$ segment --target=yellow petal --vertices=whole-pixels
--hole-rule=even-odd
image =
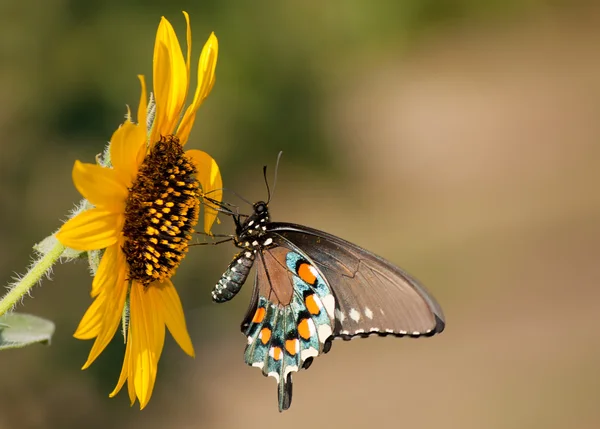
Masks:
[[[171,334],[183,351],[190,356],[194,357],[195,353],[193,347],[186,325],[184,314],[180,299],[176,290],[171,281],[167,279],[160,284],[153,283],[148,290],[155,293],[158,310],[162,315],[162,317]]]
[[[162,17],[156,36],[153,65],[153,77],[154,93],[156,104],[156,113],[152,130],[151,144],[156,143],[161,135],[172,134],[184,105],[188,87],[187,68],[178,39],[169,21]]]
[[[130,406],[133,406],[136,400],[135,385],[132,378],[135,371],[135,362],[130,353],[128,357],[129,362],[128,363],[128,394],[130,401]],[[128,344],[132,346],[133,342],[128,340]],[[127,336],[130,338],[130,335]]]
[[[88,340],[97,337],[100,331],[104,314],[104,308],[107,294],[101,294],[94,300],[84,315],[74,335],[75,338],[82,340]]]
[[[189,87],[190,77],[191,54],[192,44],[192,40],[190,20],[188,13],[184,10],[183,12],[186,22],[186,40],[187,48],[186,63],[186,67],[188,87]],[[186,87],[186,98],[187,96],[187,89]]]
[[[141,160],[138,160],[138,153],[143,149],[144,156],[147,137],[146,112],[146,90],[144,77],[140,75],[139,78],[142,86],[138,114],[138,124],[127,121],[114,132],[111,141],[111,162],[117,172],[125,184],[128,189],[136,177]]]
[[[164,324],[159,323],[160,317],[155,307],[152,297],[142,285],[134,283],[131,292],[130,336],[133,342],[131,358],[135,360],[132,374],[136,395],[140,402],[140,409],[144,408],[150,400],[156,379],[158,360],[160,356],[158,350],[162,351],[162,347],[164,343]]]
[[[218,55],[218,40],[212,32],[203,49],[199,60],[198,69],[198,80],[193,102],[187,109],[182,119],[176,134],[180,138],[180,142],[183,146],[187,141],[195,120],[196,113],[201,104],[211,91],[215,81],[215,72]]]
[[[111,297],[118,278],[119,269],[123,270],[123,266],[118,263],[125,264],[124,255],[120,252],[121,242],[107,248],[102,258],[92,284],[92,297],[97,297],[87,310],[76,331],[73,337],[84,340],[97,337],[101,329],[105,314],[107,297]]]
[[[145,79],[144,75],[138,75],[138,79],[140,80],[141,88],[141,93],[139,105],[138,110],[138,125],[142,125],[146,131],[146,125],[147,111],[147,93]]]
[[[120,374],[119,379],[115,388],[108,396],[112,398],[120,391],[128,377],[129,373],[130,362],[131,352],[131,344],[130,335],[128,335],[126,346],[125,354],[123,362],[122,369]],[[135,392],[132,399],[130,396],[131,406],[135,400]]]
[[[107,284],[106,295],[106,304],[103,308],[103,319],[101,328],[89,354],[88,359],[82,368],[87,369],[102,352],[114,336],[121,319],[128,287],[128,282],[125,277],[125,270],[121,268],[115,284],[110,287]]]
[[[104,288],[111,287],[116,281],[119,268],[118,262],[124,263],[124,260],[119,261],[118,257],[121,250],[122,243],[118,243],[107,248],[103,255],[92,283],[91,297],[94,297],[99,295]]]
[[[192,161],[196,167],[197,171],[197,179],[201,185],[203,194],[207,194],[212,199],[221,202],[223,193],[222,189],[223,187],[222,180],[218,165],[212,157],[203,151],[195,150],[189,150],[185,153]],[[210,230],[216,218],[218,213],[214,208],[210,207],[204,204],[204,229],[207,234],[210,234]]]
[[[146,138],[146,126],[135,124],[131,122],[125,122],[120,128],[116,130],[111,139],[111,161],[119,178],[126,189],[130,188],[137,175],[138,168],[143,160],[138,160],[138,155],[141,149],[145,156]]]
[[[72,173],[72,175],[75,186],[82,196],[92,203],[94,206],[114,212],[120,212],[124,211],[125,201],[128,195],[127,184],[122,181],[117,173],[114,169],[102,167],[98,165],[75,161]]]
[[[165,338],[165,321],[159,307],[160,301],[156,295],[157,294],[149,294],[149,296],[152,300],[153,304],[154,318],[154,328],[157,335],[155,339],[154,347],[154,351],[156,356],[156,361],[159,362],[163,350]]]
[[[83,212],[66,222],[61,228],[55,237],[64,245],[71,248],[84,251],[101,249],[106,248],[116,243],[119,236],[120,236],[123,222],[123,215],[114,213],[101,209],[95,208]]]

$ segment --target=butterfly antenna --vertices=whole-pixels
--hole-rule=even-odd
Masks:
[[[267,201],[267,205],[269,204],[271,197],[271,193],[267,177],[267,165],[263,166],[263,174],[265,183],[267,190],[267,197],[268,195]]]
[[[267,170],[267,166],[263,166],[263,173],[265,182],[267,189],[268,194],[267,205],[270,203],[271,198],[274,193],[276,187],[277,181],[278,172],[280,160],[283,153],[283,151],[280,151],[278,155],[276,164],[275,169],[273,184],[273,188],[271,192],[266,174]]]
[[[282,158],[283,151],[280,151],[278,155],[275,168],[273,184],[273,188],[272,193],[274,194],[276,187],[277,183],[278,173],[280,162],[281,156]]]

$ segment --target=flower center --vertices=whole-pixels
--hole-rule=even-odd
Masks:
[[[123,232],[125,239],[123,249],[129,268],[129,279],[138,281],[146,286],[153,281],[160,280],[171,277],[188,251],[188,243],[192,237],[192,231],[198,220],[199,208],[199,185],[195,177],[196,169],[192,162],[185,154],[178,138],[171,135],[160,139],[152,148],[146,157],[130,190],[126,205]]]

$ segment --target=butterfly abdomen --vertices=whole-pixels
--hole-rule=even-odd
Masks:
[[[254,252],[248,251],[244,251],[235,256],[225,272],[220,279],[212,292],[213,301],[220,303],[231,300],[240,290],[246,280],[254,262],[255,257]]]

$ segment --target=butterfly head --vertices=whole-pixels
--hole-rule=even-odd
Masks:
[[[263,201],[259,201],[253,204],[254,215],[253,213],[253,216],[259,217],[264,216],[266,215],[268,219],[268,210],[267,203]]]
[[[253,204],[253,214],[250,216],[243,222],[238,225],[236,233],[237,237],[236,241],[239,247],[249,248],[253,246],[246,246],[245,243],[252,243],[256,237],[258,238],[265,234],[267,228],[266,225],[270,220],[270,218],[267,203],[263,201],[260,201]]]

